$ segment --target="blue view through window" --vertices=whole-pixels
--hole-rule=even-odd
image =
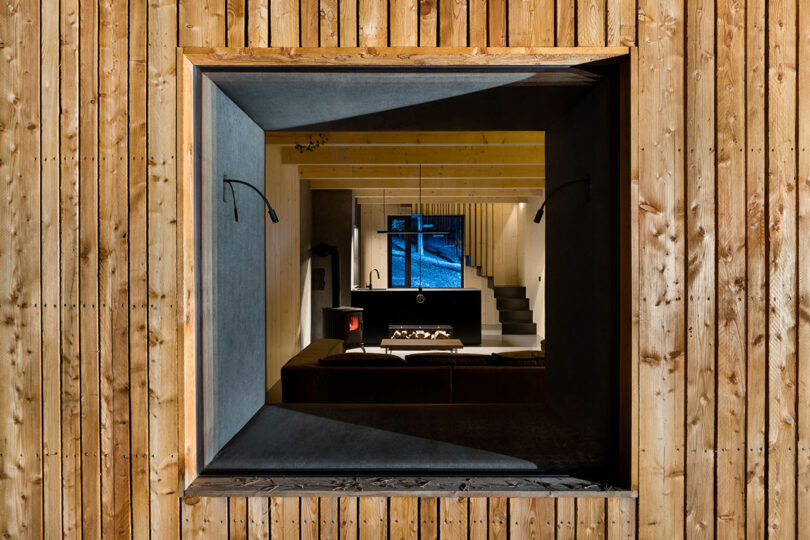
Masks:
[[[388,246],[389,256],[389,287],[432,288],[459,288],[463,286],[463,215],[428,215],[414,214],[409,216],[388,216],[389,231],[407,231],[411,234],[389,234]]]

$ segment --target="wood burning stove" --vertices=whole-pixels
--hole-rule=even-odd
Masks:
[[[363,308],[358,308],[342,306],[323,308],[323,321],[324,337],[334,339],[343,339],[345,349],[360,347],[365,351],[363,340]]]

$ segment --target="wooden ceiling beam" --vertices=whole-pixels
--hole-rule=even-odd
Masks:
[[[421,190],[422,199],[431,198],[441,198],[446,200],[462,197],[476,197],[486,199],[491,197],[512,196],[523,196],[528,197],[543,196],[543,188],[501,188],[497,189],[425,189]],[[418,189],[396,189],[392,190],[372,189],[355,189],[354,192],[356,197],[384,197],[391,200],[404,199],[410,200],[419,198],[420,194]]]
[[[469,196],[448,198],[444,197],[422,197],[421,203],[512,203],[527,202],[530,198],[526,196],[507,196],[489,196],[485,197],[475,196]],[[402,204],[413,204],[419,202],[419,197],[393,199],[386,197],[385,200],[381,197],[356,197],[357,204],[378,204],[382,205],[385,201],[385,205]]]
[[[323,140],[325,146],[352,146],[361,145],[384,146],[388,145],[411,146],[417,145],[426,146],[477,145],[542,145],[545,141],[545,132],[539,131],[450,131],[352,132],[302,132],[270,131],[265,133],[266,143],[289,146],[304,145]]]
[[[293,147],[282,147],[282,161],[286,164],[415,164],[544,164],[545,149],[544,145],[518,145],[510,146],[468,145],[466,146],[323,146],[310,151],[300,151]]]
[[[486,165],[467,164],[453,165],[433,165],[422,165],[422,180],[429,179],[447,178],[464,179],[479,177],[497,179],[519,178],[530,179],[545,179],[545,164],[516,165],[510,164]],[[382,179],[386,178],[419,179],[419,165],[299,165],[299,174],[301,178],[313,180],[322,179],[348,180],[353,179]]]
[[[545,179],[512,179],[490,178],[473,178],[469,179],[422,179],[422,189],[485,189],[483,190],[510,188],[545,188]],[[349,179],[345,180],[323,179],[310,181],[309,188],[315,190],[348,189],[385,189],[389,190],[412,189],[417,189],[419,185],[419,179],[393,179]]]

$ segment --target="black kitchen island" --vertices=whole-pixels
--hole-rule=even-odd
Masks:
[[[417,297],[420,293],[419,289],[401,288],[387,289],[355,289],[351,291],[351,306],[364,309],[364,341],[366,345],[378,345],[382,339],[387,338],[389,325],[452,325],[454,337],[460,339],[465,346],[481,345],[481,291],[477,289],[467,289],[457,288],[449,289],[439,288],[423,289],[424,301],[420,303]]]

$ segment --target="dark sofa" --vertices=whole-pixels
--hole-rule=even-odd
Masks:
[[[281,370],[282,398],[283,403],[523,403],[543,401],[546,360],[533,355],[512,357],[461,353],[425,353],[411,354],[404,358],[363,355],[359,354],[344,355],[342,340],[323,339],[314,342],[290,360]]]

